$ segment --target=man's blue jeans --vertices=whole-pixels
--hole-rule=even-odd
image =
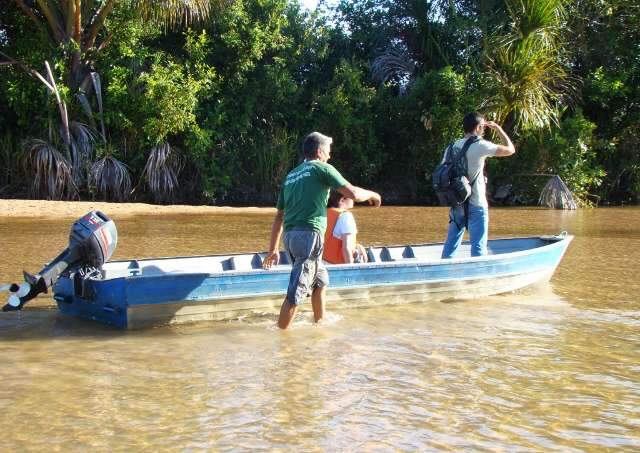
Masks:
[[[468,226],[471,245],[471,256],[482,256],[487,254],[488,222],[488,208],[469,204],[468,215]],[[461,244],[465,230],[465,217],[464,208],[462,206],[450,209],[450,220],[447,238],[443,249],[442,258],[450,258],[454,257],[460,244]]]

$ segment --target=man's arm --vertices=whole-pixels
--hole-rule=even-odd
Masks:
[[[492,121],[487,121],[485,125],[496,132],[500,137],[503,143],[502,145],[496,145],[497,147],[495,157],[504,157],[513,155],[516,151],[514,146],[510,138],[498,124]]]
[[[279,244],[283,228],[284,210],[278,210],[273,221],[271,235],[269,250],[269,254],[265,258],[263,262],[263,268],[268,269],[275,265],[277,265],[279,261]]]
[[[379,207],[381,204],[381,198],[378,193],[349,184],[336,189],[342,196],[352,199],[356,202],[361,202],[368,201],[372,206]]]

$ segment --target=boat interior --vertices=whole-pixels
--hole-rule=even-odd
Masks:
[[[250,253],[244,254],[146,259],[106,262],[102,269],[102,279],[109,279],[125,277],[148,276],[182,273],[201,273],[214,274],[234,271],[247,272],[261,270],[266,253]],[[369,262],[357,265],[364,266],[384,263],[418,261],[436,261],[440,260],[443,244],[407,245],[380,247],[366,247]],[[497,239],[488,241],[488,249],[489,255],[505,254],[537,248],[557,241],[558,237],[533,237],[529,238]],[[470,246],[469,242],[463,242],[458,250],[457,258],[470,257]],[[279,266],[286,266],[291,264],[289,256],[286,252],[280,252]]]

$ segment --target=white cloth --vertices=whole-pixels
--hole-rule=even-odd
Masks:
[[[488,207],[486,196],[486,183],[483,170],[486,158],[495,156],[497,151],[497,145],[481,138],[480,140],[472,144],[467,151],[467,168],[468,172],[467,176],[470,182],[475,178],[472,188],[472,193],[469,199],[470,203],[477,206]],[[462,149],[468,138],[463,138],[458,140],[454,144],[454,148]],[[443,158],[443,163],[446,158],[446,149]]]
[[[333,236],[337,239],[341,239],[343,235],[348,234],[357,234],[357,229],[356,225],[355,220],[352,213],[348,211],[343,211],[340,215],[337,220],[333,230]]]

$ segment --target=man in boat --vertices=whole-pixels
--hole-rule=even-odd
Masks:
[[[515,148],[509,137],[499,125],[492,121],[486,121],[482,115],[476,112],[472,112],[465,115],[463,122],[464,137],[458,140],[453,144],[453,148],[462,149],[468,139],[477,140],[468,147],[467,154],[467,177],[471,183],[471,194],[469,198],[462,206],[450,208],[448,233],[442,254],[442,258],[450,258],[454,257],[463,237],[465,230],[468,229],[471,243],[471,256],[478,256],[486,255],[488,231],[488,205],[486,197],[486,180],[484,176],[484,165],[487,157],[501,157],[512,156],[515,152]],[[486,127],[495,131],[500,138],[502,143],[498,144],[482,139]],[[442,161],[446,160],[446,151]]]
[[[339,192],[335,191],[331,191],[329,197],[327,213],[327,227],[324,238],[324,243],[323,260],[332,264],[338,264],[367,262],[368,260],[366,252],[363,246],[357,242],[357,226],[353,215],[350,211],[354,205],[353,199],[345,197]]]
[[[346,197],[358,202],[368,201],[371,205],[379,207],[382,199],[378,193],[351,185],[334,167],[327,163],[330,158],[332,139],[315,131],[305,138],[303,144],[304,162],[289,173],[284,180],[277,203],[277,211],[272,227],[269,253],[262,264],[266,270],[279,262],[279,244],[284,229],[284,246],[293,260],[292,269],[287,294],[281,307],[278,325],[281,329],[286,329],[293,319],[299,306],[310,293],[315,322],[324,317],[324,296],[329,283],[328,272],[322,263],[323,239],[327,221],[326,208],[330,189],[336,190]]]

